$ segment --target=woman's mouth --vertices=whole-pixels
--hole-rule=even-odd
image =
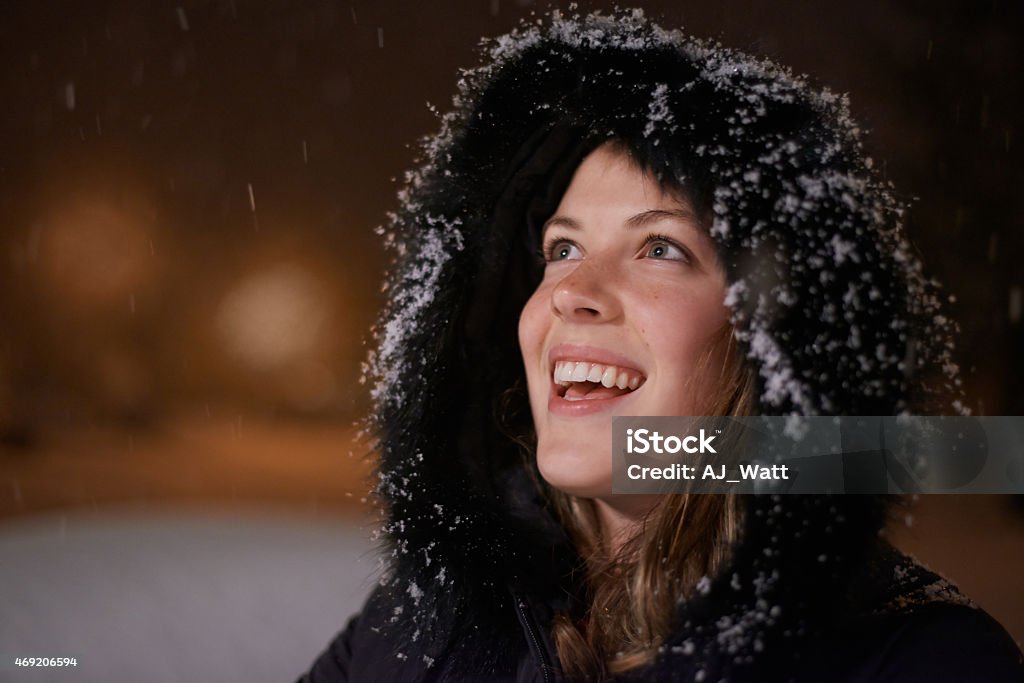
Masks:
[[[552,373],[553,383],[553,391],[549,403],[549,408],[552,412],[571,415],[587,414],[609,408],[615,400],[631,394],[645,382],[646,378],[635,370],[606,364],[569,360],[556,362]]]

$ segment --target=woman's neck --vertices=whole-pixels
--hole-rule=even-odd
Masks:
[[[615,557],[624,545],[639,532],[645,518],[657,501],[657,496],[620,495],[607,498],[594,498],[594,504],[598,522],[600,526],[603,549],[610,557]]]

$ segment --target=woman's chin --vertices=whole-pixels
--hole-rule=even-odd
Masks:
[[[582,454],[578,451],[560,452],[552,452],[542,448],[538,448],[538,466],[541,475],[548,484],[564,493],[575,496],[589,498],[605,497],[611,494],[611,453],[592,450]]]

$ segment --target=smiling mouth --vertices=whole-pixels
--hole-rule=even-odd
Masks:
[[[635,370],[606,364],[592,363],[585,361],[560,361],[556,363],[552,374],[558,396],[568,401],[596,400],[616,398],[632,392],[642,385],[646,378]]]

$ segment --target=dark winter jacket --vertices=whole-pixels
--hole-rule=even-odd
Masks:
[[[727,300],[735,336],[758,377],[756,411],[769,415],[959,413],[957,369],[951,357],[952,324],[939,314],[940,302],[901,231],[901,207],[865,155],[843,97],[815,89],[776,65],[660,29],[633,12],[612,16],[550,17],[487,44],[485,65],[465,73],[439,133],[425,141],[420,167],[408,175],[398,210],[384,233],[397,258],[388,281],[389,304],[377,329],[377,348],[366,369],[376,406],[371,424],[380,458],[378,492],[384,504],[387,572],[365,607],[315,663],[306,681],[558,681],[562,677],[549,632],[553,610],[580,614],[579,558],[546,504],[535,466],[517,444],[530,428],[516,328],[519,312],[541,277],[535,254],[538,229],[552,213],[582,157],[610,137],[624,141],[657,175],[681,181],[708,222],[729,282]],[[675,629],[650,668],[635,671],[628,680],[705,681],[1024,681],[1019,651],[1000,626],[944,581],[880,540],[888,501],[876,496],[743,496],[744,527],[727,566],[679,606]]]

